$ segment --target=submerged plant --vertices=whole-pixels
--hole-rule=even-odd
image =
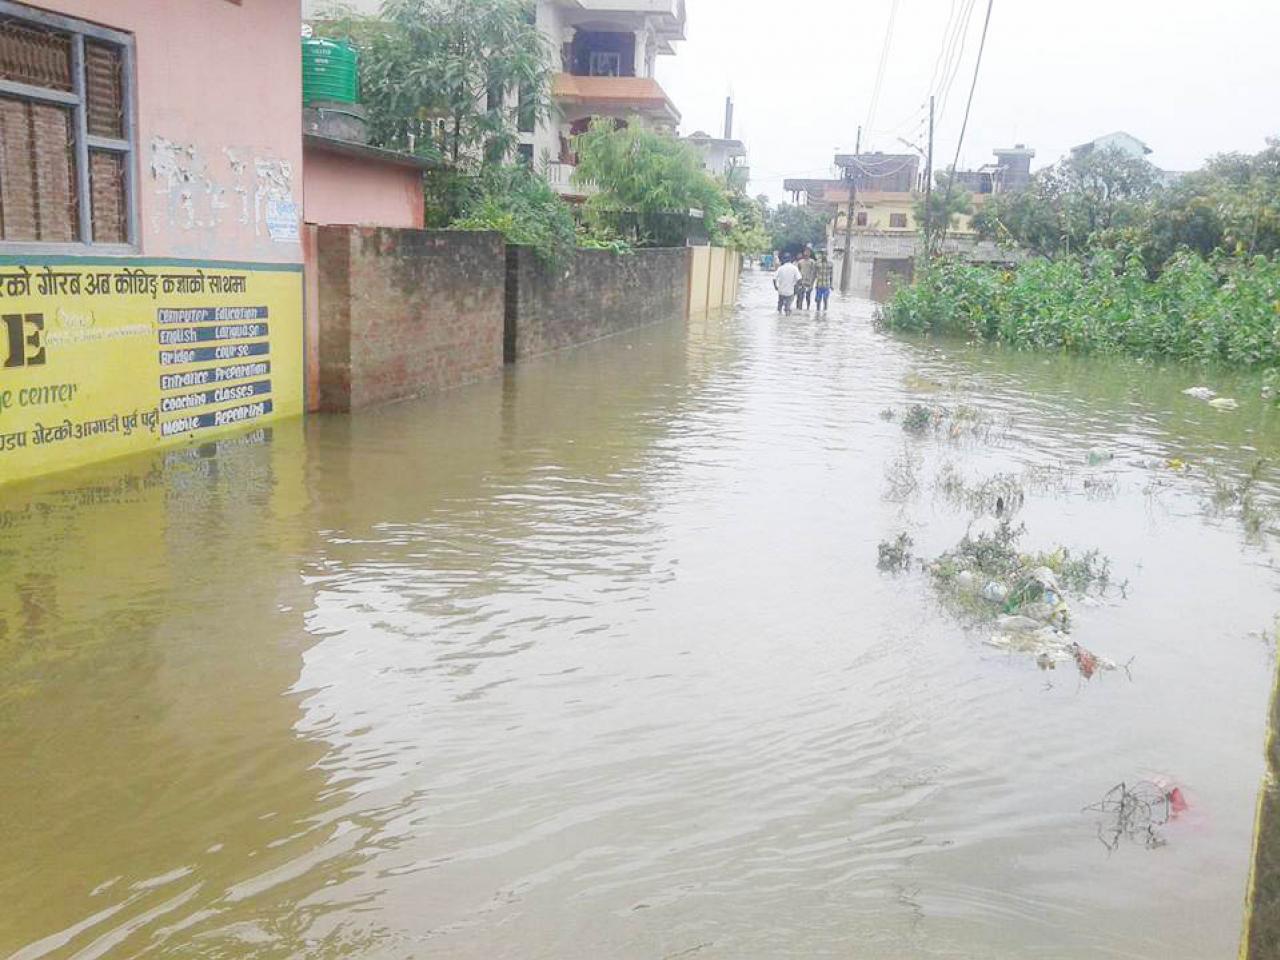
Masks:
[[[883,572],[897,573],[906,570],[910,565],[912,558],[911,551],[914,545],[912,538],[905,533],[901,533],[896,539],[889,541],[882,541],[878,547],[878,568]]]
[[[885,499],[894,502],[904,502],[911,498],[919,489],[919,473],[922,464],[919,456],[908,447],[886,467],[886,486]]]
[[[917,403],[908,408],[902,419],[903,430],[909,433],[919,435],[924,433],[932,427],[935,421],[935,412],[928,407]]]
[[[980,481],[969,481],[950,463],[941,468],[934,484],[934,489],[943,499],[956,508],[966,510],[976,515],[1014,516],[1021,508],[1026,500],[1022,481],[1013,474],[1002,473]]]
[[[955,547],[936,558],[928,567],[938,591],[958,609],[986,620],[1002,614],[1017,615],[1030,614],[1043,623],[1068,630],[1069,614],[1060,592],[1066,590],[1079,595],[1104,594],[1111,585],[1110,561],[1097,550],[1077,555],[1062,547],[1049,552],[1021,552],[1017,546],[1026,529],[1022,524],[1015,526],[1008,517],[982,523],[977,533],[968,532]]]
[[[1217,514],[1237,514],[1249,538],[1259,538],[1274,518],[1274,510],[1260,499],[1259,489],[1268,464],[1266,458],[1257,458],[1240,480],[1233,480],[1211,472],[1212,488],[1209,497],[1210,511]]]

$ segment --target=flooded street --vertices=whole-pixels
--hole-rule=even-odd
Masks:
[[[619,958],[1209,958],[1234,956],[1240,928],[1279,601],[1268,510],[1278,493],[1266,468],[1244,514],[1230,499],[1259,458],[1280,456],[1280,422],[1247,379],[1209,384],[1242,404],[1227,414],[1181,394],[1194,375],[1175,368],[899,340],[873,329],[870,303],[835,303],[829,318],[775,316],[767,277],[749,272],[737,312],[640,330],[509,370],[505,379],[353,416],[290,422],[206,449],[126,460],[0,492],[0,957]],[[897,577],[877,570],[877,544],[907,531],[924,559],[953,547],[975,516],[939,479],[1004,474],[1023,483],[1026,549],[1102,550],[1118,587],[1097,605],[1075,605],[1074,639],[1129,669],[1083,676],[985,645],[990,633],[943,604],[919,564]],[[1116,784],[1156,777],[1179,784],[1190,808],[1162,830],[1165,846],[1104,848],[1090,806]],[[967,409],[972,430],[904,432],[903,413],[914,403]]]

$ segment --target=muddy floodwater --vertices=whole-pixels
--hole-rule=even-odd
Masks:
[[[1195,958],[1232,957],[1239,937],[1279,600],[1272,517],[1280,425],[1248,378],[1209,381],[1241,406],[1224,412],[1180,393],[1198,380],[1186,370],[896,339],[873,328],[869,303],[835,303],[829,318],[775,316],[767,277],[749,273],[737,311],[644,329],[514,368],[504,379],[353,416],[284,423],[210,447],[122,461],[28,485],[0,487],[0,957],[507,958]],[[1000,473],[1017,479],[1026,550],[1102,551],[1113,583],[1098,600],[1072,602],[1073,640],[1122,668],[1092,674],[989,646],[991,631],[941,599],[919,561],[897,575],[877,569],[877,544],[906,532],[926,560],[954,546],[982,508],[961,493]],[[1119,782],[1176,783],[1186,804],[1149,845],[1126,836],[1109,851],[1091,806]],[[915,403],[938,419],[920,432],[903,429]]]

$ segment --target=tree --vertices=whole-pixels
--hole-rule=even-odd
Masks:
[[[935,174],[935,184],[931,193],[917,195],[914,205],[914,216],[927,250],[931,255],[938,253],[945,234],[959,225],[960,217],[973,213],[972,195],[967,189],[952,184],[950,173],[940,171]]]
[[[381,19],[347,17],[326,29],[349,38],[360,50],[360,79],[364,104],[369,113],[370,140],[374,145],[434,158],[457,171],[505,161],[516,145],[518,128],[547,114],[550,53],[533,20],[531,4],[524,0],[384,0]]]
[[[575,150],[579,158],[574,177],[577,183],[594,185],[596,191],[586,203],[587,215],[597,223],[617,224],[625,222],[642,243],[671,237],[670,223],[686,223],[690,209],[701,210],[709,232],[716,237],[725,232],[719,221],[731,213],[725,189],[703,169],[701,158],[691,147],[664,133],[645,128],[638,119],[621,126],[609,119],[597,119],[586,132],[575,139]]]
[[[1133,158],[1114,147],[1071,156],[1037,173],[1025,191],[994,195],[974,221],[975,229],[985,238],[1014,242],[1044,255],[1092,246],[1113,232],[1127,229],[1143,221],[1145,206],[1159,190],[1159,171],[1145,159]]]
[[[750,198],[743,189],[734,189],[734,180],[728,179],[726,183],[727,193],[733,221],[725,237],[725,245],[746,255],[752,256],[760,254],[770,248],[770,236],[765,227],[765,210],[762,206],[759,198]]]
[[[799,206],[783,203],[774,208],[765,210],[765,226],[770,238],[770,249],[794,254],[808,246],[819,247],[825,244],[831,215],[827,208],[812,206]]]
[[[501,167],[490,166],[479,179],[477,187],[467,199],[464,215],[450,222],[450,228],[466,230],[491,230],[502,233],[509,243],[530,247],[543,263],[554,266],[571,253],[577,242],[575,221],[570,207],[555,192],[546,180],[521,165]]]
[[[1245,255],[1273,255],[1280,251],[1280,139],[1268,139],[1266,148],[1254,156],[1232,153],[1214,156],[1203,169],[1184,175],[1155,199],[1145,230],[1146,255],[1152,260],[1162,263],[1182,247],[1207,256],[1215,251]]]

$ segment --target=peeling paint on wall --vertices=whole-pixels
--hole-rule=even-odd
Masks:
[[[288,161],[260,159],[254,161],[256,175],[254,217],[255,231],[260,233],[265,223],[272,240],[283,240],[287,242],[297,242],[300,219],[292,199],[292,166]],[[288,229],[288,220],[292,220],[292,230]]]
[[[194,250],[213,245],[217,238],[251,233],[252,242],[297,242],[297,230],[282,229],[282,219],[287,219],[288,211],[296,211],[293,164],[272,156],[257,156],[251,148],[225,147],[211,163],[196,146],[156,136],[150,142],[150,172],[156,194],[162,198],[162,215],[153,219],[153,230],[158,233],[165,230],[178,232]]]

